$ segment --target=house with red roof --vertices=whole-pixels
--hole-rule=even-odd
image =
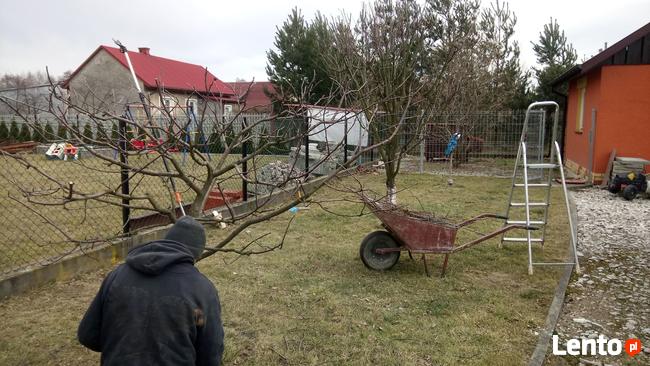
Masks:
[[[174,114],[180,115],[187,106],[192,106],[196,113],[204,112],[209,115],[221,114],[224,109],[231,109],[239,103],[239,98],[230,86],[223,82],[202,66],[152,55],[150,48],[138,48],[138,52],[129,51],[129,56],[135,72],[135,76],[151,106],[154,114],[161,114],[163,104]],[[110,111],[120,115],[128,103],[137,111],[140,106],[140,101],[125,56],[118,48],[102,45],[97,48],[70,76],[63,85],[70,93],[70,99],[74,104],[101,111]]]
[[[256,81],[252,82],[243,81],[241,82],[237,82],[228,82],[227,84],[232,88],[239,99],[239,106],[247,112],[245,113],[267,113],[271,114],[273,111],[273,102],[269,96],[276,92],[274,85],[270,82],[267,81],[261,82]]]

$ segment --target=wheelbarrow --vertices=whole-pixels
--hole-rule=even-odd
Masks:
[[[461,245],[455,246],[455,240],[458,230],[480,220],[491,218],[502,220],[506,220],[506,216],[488,213],[482,214],[457,224],[436,217],[426,212],[410,211],[383,200],[373,200],[362,194],[361,198],[374,215],[379,219],[386,230],[375,231],[369,234],[362,240],[360,248],[360,256],[365,266],[371,269],[382,271],[392,268],[398,261],[402,251],[408,251],[411,258],[413,253],[422,255],[426,275],[430,276],[429,270],[426,259],[426,254],[443,254],[444,258],[441,275],[444,276],[449,260],[449,255],[471,247],[503,233],[514,229],[535,230],[539,228],[518,224],[512,224],[506,225],[497,230]]]

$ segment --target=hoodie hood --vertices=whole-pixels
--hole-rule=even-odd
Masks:
[[[126,263],[136,271],[150,275],[157,275],[161,273],[168,267],[180,263],[185,263],[194,264],[194,257],[192,251],[183,244],[178,242],[164,239],[152,242],[134,249],[130,251],[126,259]]]

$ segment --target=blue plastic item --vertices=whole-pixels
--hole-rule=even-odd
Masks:
[[[450,140],[444,152],[445,157],[449,158],[457,146],[458,142],[460,138],[461,134],[457,132],[452,135]]]

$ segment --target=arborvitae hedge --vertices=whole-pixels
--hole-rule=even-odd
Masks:
[[[56,137],[52,128],[48,121],[46,123],[44,129],[44,140],[47,141],[55,140],[57,138]]]
[[[33,127],[31,136],[31,140],[37,142],[44,142],[43,131],[41,124],[37,121],[36,120]]]
[[[119,129],[117,124],[115,123],[112,124],[111,133],[111,139],[114,144],[118,144],[117,143],[119,139]]]
[[[59,124],[57,132],[57,138],[60,140],[68,140],[68,132],[66,126],[62,124]]]
[[[9,130],[4,120],[0,120],[0,141],[4,141],[8,140],[9,136]]]
[[[85,143],[90,144],[93,142],[93,133],[92,128],[88,122],[84,127],[82,136]]]
[[[20,133],[16,120],[15,119],[12,119],[10,127],[9,132],[8,140],[13,141],[17,141]]]
[[[17,140],[21,142],[30,141],[31,139],[31,132],[27,124],[26,123],[22,123],[20,129],[19,135]]]

